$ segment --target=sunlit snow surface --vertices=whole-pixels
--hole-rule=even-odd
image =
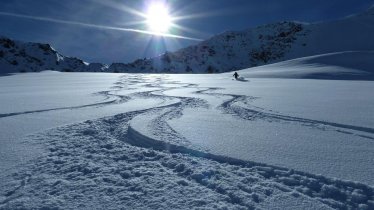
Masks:
[[[71,73],[45,72],[13,75],[0,77],[0,158],[0,209],[32,208],[93,209],[188,209],[200,207],[209,209],[250,209],[254,208],[275,209],[334,209],[351,208],[374,209],[374,167],[374,104],[373,95],[374,83],[369,81],[250,78],[248,70],[239,73],[246,78],[242,81],[233,80],[230,74],[202,75],[167,75]]]

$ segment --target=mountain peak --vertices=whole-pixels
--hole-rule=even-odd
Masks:
[[[75,58],[67,57],[60,54],[52,48],[50,44],[46,44],[29,42],[24,42],[11,39],[5,36],[0,35],[0,65],[1,73],[18,72],[37,72],[45,70],[72,71],[87,71],[87,65],[82,60]],[[90,68],[90,72],[95,70],[94,66]],[[102,71],[99,67],[97,70]]]
[[[149,59],[139,59],[131,63],[114,63],[109,66],[97,63],[88,64],[79,59],[61,55],[48,44],[30,43],[12,40],[0,34],[0,70],[12,72],[39,71],[49,69],[64,71],[85,71],[132,72],[155,73],[159,72],[182,73],[214,73],[232,71],[301,57],[329,53],[333,52],[363,50],[369,51],[374,50],[374,28],[372,24],[374,20],[374,5],[362,13],[336,21],[324,22],[309,24],[292,21],[283,21],[260,26],[241,31],[226,31],[197,44],[179,50],[175,52],[168,52]],[[366,24],[357,24],[357,22],[364,23]]]

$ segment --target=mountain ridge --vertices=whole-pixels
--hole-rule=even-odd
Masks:
[[[106,67],[102,64],[93,63],[89,64],[78,58],[64,56],[59,53],[49,44],[26,42],[11,39],[4,36],[0,36],[0,73],[29,72],[38,72],[44,70],[53,70],[69,72],[70,71],[98,71],[102,70]]]
[[[233,71],[303,57],[343,51],[367,51],[374,50],[374,40],[370,37],[374,37],[374,5],[365,11],[339,20],[315,23],[303,23],[296,21],[285,21],[268,24],[240,31],[227,31],[212,37],[195,45],[189,46],[173,52],[166,52],[158,56],[146,59],[139,59],[129,63],[113,63],[109,65],[98,63],[87,63],[78,58],[65,56],[59,53],[48,44],[25,42],[13,40],[0,35],[0,73],[23,72],[49,70],[83,72],[109,72],[144,73],[217,73]]]
[[[123,70],[144,69],[145,71],[158,72],[185,73],[205,73],[224,72],[243,69],[297,58],[329,53],[348,51],[369,51],[374,49],[374,42],[372,38],[374,35],[374,7],[370,7],[369,9],[361,13],[348,17],[336,20],[316,23],[303,23],[296,21],[287,21],[263,25],[258,27],[240,31],[230,31],[214,36],[207,40],[196,45],[185,48],[172,53],[166,53],[157,57],[149,59],[143,61],[139,60],[124,67]],[[221,48],[218,52],[226,53],[220,56],[211,55],[218,51],[215,48]],[[186,54],[181,57],[188,59],[181,62],[177,56],[181,54]],[[246,45],[241,47],[234,46],[239,44]],[[188,53],[192,48],[196,49],[192,52]],[[229,43],[233,36],[234,42]],[[214,40],[222,39],[218,43]],[[192,57],[198,55],[196,59]],[[244,40],[240,37],[245,36]],[[231,59],[234,57],[239,59]],[[200,53],[206,51],[206,53]]]

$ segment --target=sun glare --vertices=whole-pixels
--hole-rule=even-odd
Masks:
[[[146,17],[146,21],[149,28],[152,32],[159,33],[164,33],[168,32],[172,24],[172,19],[169,13],[168,7],[165,5],[161,3],[155,3],[151,5],[150,5],[147,11]]]

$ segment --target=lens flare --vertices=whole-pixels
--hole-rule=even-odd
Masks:
[[[160,3],[152,3],[148,8],[146,15],[146,22],[150,30],[156,33],[167,33],[172,25],[172,18],[169,13],[169,9],[168,9],[167,5]]]

